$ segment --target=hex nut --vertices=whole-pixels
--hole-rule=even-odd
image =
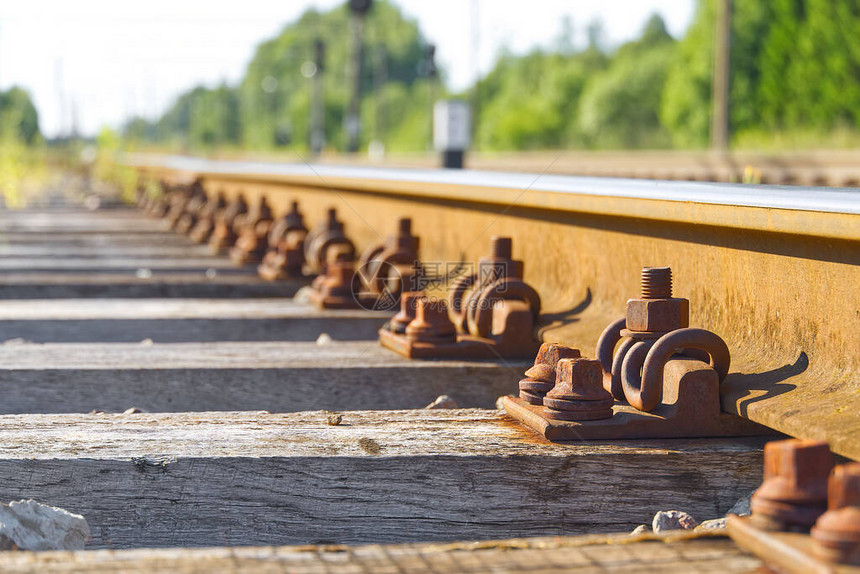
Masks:
[[[689,327],[689,300],[684,298],[656,299],[648,299],[638,298],[628,300],[626,310],[626,325],[628,330],[643,332],[667,332]]]
[[[556,375],[556,366],[559,360],[563,358],[580,358],[582,353],[577,349],[554,343],[543,343],[540,348],[536,357],[534,365],[525,372],[526,377],[535,379],[544,382],[555,383]]]
[[[827,485],[830,472],[833,467],[833,457],[826,442],[800,439],[788,439],[779,441],[771,441],[765,445],[764,456],[764,476],[763,487],[758,491],[767,493],[777,500],[786,501],[810,502],[827,501]]]
[[[811,536],[815,544],[813,548],[814,553],[827,561],[860,565],[860,463],[850,463],[835,467],[830,475],[828,490],[828,510],[820,516],[811,531]]]
[[[565,400],[604,400],[609,398],[609,393],[603,388],[603,372],[599,361],[585,358],[559,359],[556,366],[557,378],[554,388],[547,393],[547,397]]]
[[[566,358],[558,360],[556,384],[543,399],[544,408],[542,412],[544,417],[557,420],[578,421],[605,419],[613,416],[612,406],[614,401],[612,395],[603,388],[603,373],[600,361],[581,358]]]
[[[760,528],[771,530],[809,529],[826,510],[828,476],[833,466],[833,458],[825,441],[788,439],[766,443],[764,451],[764,479],[761,485],[751,497],[751,516],[754,523]]]

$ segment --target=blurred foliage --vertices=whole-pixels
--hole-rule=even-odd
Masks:
[[[573,145],[579,134],[576,105],[588,79],[605,67],[607,59],[602,52],[594,48],[581,54],[569,56],[536,51],[522,57],[503,55],[497,65],[477,86],[477,120],[476,145],[483,149],[501,150],[516,149],[537,149],[551,147],[565,147]]]
[[[4,92],[0,91],[0,195],[5,206],[12,207],[20,207],[26,199],[28,185],[42,178],[45,173],[45,152],[39,128],[37,111],[26,91],[17,87],[13,87]]]
[[[116,132],[108,128],[102,128],[96,139],[96,152],[91,171],[93,178],[110,186],[114,189],[119,191],[121,198],[127,202],[131,203],[135,201],[139,179],[139,174],[136,169],[123,165],[119,160],[119,155],[124,152],[122,140]]]
[[[575,40],[572,20],[562,18],[558,35],[544,47],[519,56],[502,50],[493,68],[462,96],[473,104],[475,148],[497,150],[705,147],[709,139],[716,0],[698,0],[694,19],[682,40],[671,38],[660,16],[652,16],[637,39],[611,50],[605,48],[601,23],[589,23],[583,43]],[[770,147],[805,141],[809,145],[857,143],[860,109],[860,0],[735,0],[731,28],[730,126],[734,144]],[[308,148],[315,40],[322,40],[326,46],[323,76],[325,138],[329,149],[343,149],[343,119],[350,93],[346,73],[349,57],[350,17],[346,4],[325,13],[311,9],[273,38],[259,45],[238,86],[197,87],[183,95],[156,123],[137,118],[125,125],[124,136],[136,142],[153,142],[195,152],[227,147],[260,150],[287,148],[303,154]],[[425,42],[417,25],[387,0],[377,0],[365,21],[361,93],[362,147],[377,139],[391,152],[426,151],[431,140],[431,113],[433,100],[448,96],[443,79],[426,77]]]
[[[12,87],[4,92],[0,90],[0,133],[6,139],[13,139],[26,145],[36,144],[41,138],[39,127],[38,113],[28,93],[19,87]]]
[[[22,184],[26,171],[26,146],[15,138],[11,138],[5,133],[0,133],[0,194],[2,194],[3,206],[18,207],[23,202]]]
[[[675,41],[668,33],[660,16],[653,16],[646,25],[641,39],[622,46],[615,55],[608,68],[592,76],[581,96],[579,108],[579,124],[583,143],[589,147],[610,148],[652,148],[667,147],[671,141],[671,136],[661,123],[659,113],[662,91],[654,87],[664,86],[675,48]]]

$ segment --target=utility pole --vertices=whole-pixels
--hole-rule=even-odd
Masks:
[[[346,134],[346,152],[351,153],[357,152],[359,147],[361,130],[360,121],[361,75],[363,55],[363,35],[364,19],[366,14],[372,6],[372,0],[350,0],[349,5],[351,13],[349,24],[350,28],[351,50],[351,59],[348,69],[348,84],[351,90],[350,98],[344,119],[344,127]]]
[[[732,5],[730,0],[718,0],[717,6],[712,87],[712,106],[711,145],[714,150],[724,152],[728,150],[729,138],[729,102],[730,68],[731,20]]]
[[[325,108],[323,78],[325,63],[325,43],[320,39],[316,39],[314,46],[314,57],[315,69],[312,78],[311,115],[310,144],[311,151],[314,156],[318,156],[323,151],[325,144]]]

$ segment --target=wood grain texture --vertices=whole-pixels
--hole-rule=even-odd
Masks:
[[[0,321],[15,320],[34,320],[147,319],[196,319],[219,318],[263,319],[304,319],[312,317],[329,317],[333,319],[356,319],[371,316],[388,319],[390,313],[376,313],[360,310],[320,310],[315,307],[286,298],[268,299],[263,300],[255,299],[230,298],[226,299],[144,299],[131,303],[125,300],[101,299],[97,301],[72,299],[62,300],[22,300],[4,301],[0,307]]]
[[[24,257],[32,259],[52,259],[62,257],[73,257],[83,259],[97,259],[121,257],[138,258],[214,257],[206,245],[150,245],[145,242],[140,245],[116,245],[112,243],[105,245],[83,244],[70,246],[50,244],[5,244],[0,241],[0,257]]]
[[[291,297],[310,280],[291,280],[275,282],[267,282],[249,273],[217,273],[214,278],[207,277],[205,271],[190,273],[153,272],[151,278],[137,278],[134,269],[126,273],[32,273],[0,274],[0,299],[137,298],[210,298]]]
[[[170,247],[195,246],[187,237],[164,232],[134,232],[130,231],[121,233],[58,231],[52,231],[48,233],[41,231],[28,232],[22,231],[11,232],[0,228],[0,244],[11,248],[22,246],[29,248],[38,246],[42,247],[75,248],[99,249],[108,246],[128,246],[139,247],[143,245],[150,247],[166,246]]]
[[[128,270],[148,269],[154,272],[159,270],[188,271],[214,269],[220,272],[242,272],[253,275],[257,272],[250,267],[240,269],[227,259],[211,256],[193,256],[187,255],[178,257],[149,257],[107,256],[95,258],[91,257],[61,256],[50,258],[32,258],[28,256],[13,256],[0,259],[0,273],[29,272],[56,273],[105,272]]]
[[[282,299],[139,299],[130,304],[128,300],[111,299],[8,300],[0,302],[0,341],[18,338],[38,343],[55,342],[139,342],[146,339],[161,343],[217,341],[314,341],[324,332],[336,340],[376,340],[378,329],[390,318],[390,313],[359,310],[321,311],[309,305]]]
[[[0,219],[0,228],[5,233],[96,233],[102,234],[117,233],[159,234],[169,232],[166,222],[133,215],[127,209],[97,212],[78,212],[54,213],[46,212],[36,215],[12,211]]]
[[[9,574],[46,573],[159,572],[173,572],[181,574],[200,574],[213,572],[262,574],[288,571],[295,574],[388,572],[478,573],[499,572],[583,573],[650,573],[656,571],[698,573],[751,572],[762,565],[759,560],[741,551],[726,538],[707,538],[669,542],[657,540],[639,540],[622,535],[605,537],[594,536],[517,539],[468,543],[353,546],[242,547],[195,549],[178,549],[29,553],[0,553],[0,569]]]
[[[700,519],[718,517],[761,481],[761,442],[756,439],[628,441],[551,444],[520,428],[495,410],[346,412],[340,425],[329,426],[325,411],[278,415],[263,413],[204,413],[112,415],[33,415],[0,417],[0,478],[6,499],[31,497],[85,515],[92,529],[94,548],[329,543],[390,543],[628,531],[665,508],[684,509]]]
[[[152,412],[220,410],[268,410],[274,412],[290,412],[311,409],[395,409],[424,407],[441,394],[448,394],[462,407],[492,407],[498,397],[512,391],[527,365],[523,362],[409,361],[371,342],[335,341],[327,345],[304,342],[271,342],[143,344],[20,344],[0,346],[0,382],[5,392],[0,404],[0,413],[41,413],[88,412],[94,409],[117,413],[134,406]]]

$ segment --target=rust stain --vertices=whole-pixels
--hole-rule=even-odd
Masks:
[[[374,440],[366,437],[362,437],[357,441],[359,446],[365,453],[373,455],[379,454],[381,452],[382,448],[380,444]]]

